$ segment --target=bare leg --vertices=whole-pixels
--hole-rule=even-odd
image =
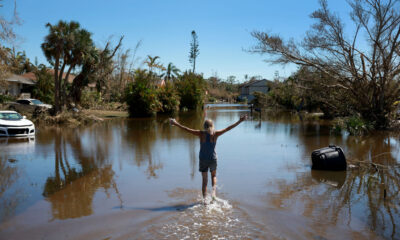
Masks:
[[[203,199],[205,200],[207,193],[208,176],[208,172],[202,172],[202,189]]]
[[[215,170],[211,172],[212,182],[212,197],[215,198],[216,196],[216,185],[217,181],[216,174],[216,170]]]

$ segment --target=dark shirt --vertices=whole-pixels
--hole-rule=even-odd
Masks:
[[[217,155],[215,150],[216,144],[216,140],[215,135],[211,135],[207,132],[205,130],[202,134],[200,142],[200,146],[199,159],[202,160],[210,161],[213,160],[217,160]]]

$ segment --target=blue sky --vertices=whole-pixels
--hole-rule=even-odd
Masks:
[[[179,69],[184,70],[191,68],[188,58],[192,30],[196,31],[198,35],[200,54],[197,59],[196,72],[202,72],[206,78],[215,74],[222,78],[232,75],[236,76],[238,81],[242,81],[245,74],[250,76],[259,75],[268,79],[273,79],[276,70],[282,78],[288,76],[297,68],[293,66],[270,65],[262,60],[266,58],[243,51],[252,47],[256,43],[249,33],[255,30],[267,31],[278,34],[285,38],[293,38],[300,41],[313,22],[308,16],[319,6],[317,0],[259,0],[236,1],[153,0],[140,1],[116,0],[112,1],[100,0],[70,0],[66,1],[44,0],[17,0],[17,11],[24,24],[14,28],[19,37],[17,49],[24,50],[33,62],[36,56],[40,63],[47,63],[39,46],[48,32],[45,23],[56,24],[59,20],[78,21],[82,27],[93,33],[93,39],[98,46],[102,46],[112,35],[115,43],[121,35],[125,36],[123,43],[123,49],[133,49],[139,40],[143,42],[137,53],[142,62],[147,55],[160,56],[160,62],[166,65],[170,62],[174,63]],[[349,9],[345,0],[330,0],[329,7],[340,15],[347,18]],[[13,0],[3,0],[3,7],[0,12],[4,16],[10,16],[13,11]]]

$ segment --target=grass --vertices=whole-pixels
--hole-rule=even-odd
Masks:
[[[101,110],[83,110],[82,112],[86,114],[93,115],[100,118],[106,118],[104,119],[111,118],[124,118],[129,116],[128,112],[126,111],[119,111]]]

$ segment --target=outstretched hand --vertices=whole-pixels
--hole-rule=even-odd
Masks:
[[[240,118],[240,121],[244,121],[247,120],[248,117],[246,113],[244,116],[243,114]]]
[[[170,118],[169,120],[171,125],[176,125],[177,121],[173,118]]]

